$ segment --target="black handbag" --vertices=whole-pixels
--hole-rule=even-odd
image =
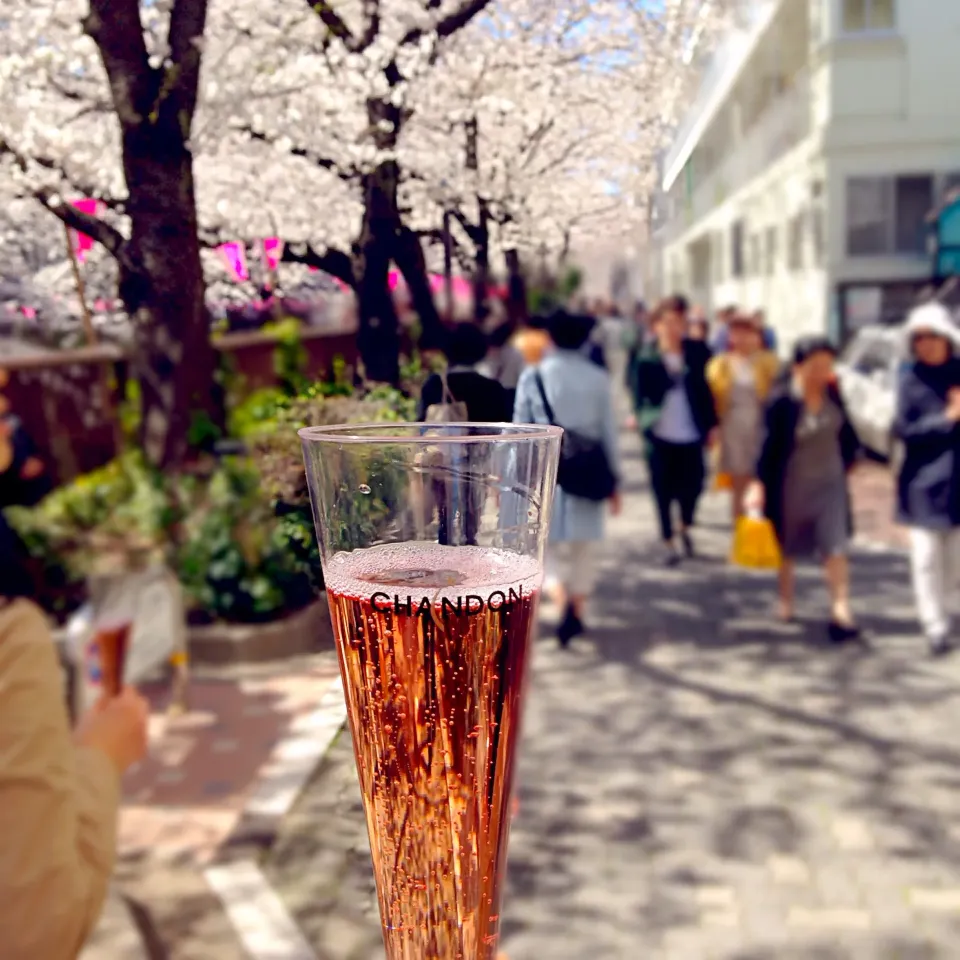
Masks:
[[[612,469],[603,443],[563,427],[563,433],[557,479],[558,486],[570,495],[597,502],[609,499],[617,490],[617,478]],[[538,390],[548,418],[552,425],[559,426],[547,397],[540,371],[536,369],[535,374]]]

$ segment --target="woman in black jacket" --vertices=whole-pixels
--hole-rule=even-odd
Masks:
[[[960,334],[947,310],[939,304],[926,304],[913,310],[905,328],[911,359],[901,374],[897,397],[896,431],[905,449],[898,480],[897,521],[909,527],[913,586],[920,623],[933,656],[945,653],[951,648],[948,597],[955,592],[960,578],[960,361],[955,354]]]
[[[847,475],[858,457],[860,445],[834,381],[835,349],[827,338],[811,336],[800,339],[795,346],[791,382],[770,401],[765,415],[765,437],[757,469],[757,479],[746,492],[745,507],[753,512],[763,509],[776,531],[783,557],[779,580],[780,614],[785,621],[793,618],[794,590],[794,566],[796,561],[814,556],[823,563],[830,596],[831,616],[828,633],[833,642],[844,642],[860,635],[850,610],[849,591],[848,543],[853,530]]]

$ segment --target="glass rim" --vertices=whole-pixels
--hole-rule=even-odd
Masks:
[[[492,442],[527,443],[561,438],[563,431],[561,427],[547,424],[522,424],[502,422],[485,423],[471,422],[432,423],[401,421],[371,423],[349,423],[300,428],[297,433],[303,443],[369,444],[378,443],[414,444],[419,445],[491,443]],[[408,436],[389,432],[404,429],[412,430]],[[428,432],[441,428],[443,433]]]

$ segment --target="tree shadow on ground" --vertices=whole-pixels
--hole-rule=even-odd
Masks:
[[[556,611],[546,610],[544,635],[538,643],[520,772],[520,814],[512,840],[504,942],[512,960],[540,957],[721,957],[725,960],[935,960],[955,955],[956,929],[948,912],[923,914],[925,938],[911,936],[923,907],[911,906],[912,893],[953,887],[960,868],[960,750],[950,734],[960,720],[960,659],[931,662],[917,633],[906,559],[895,552],[856,552],[852,559],[855,607],[869,638],[864,643],[835,648],[825,641],[826,598],[819,569],[803,569],[798,575],[797,622],[785,626],[773,620],[774,577],[731,569],[724,561],[729,541],[725,500],[709,495],[697,538],[703,557],[670,571],[655,564],[650,505],[631,497],[628,518],[614,527],[592,609],[590,634],[562,652],[549,634]],[[811,941],[795,924],[808,917],[823,930],[839,925],[835,936]]]

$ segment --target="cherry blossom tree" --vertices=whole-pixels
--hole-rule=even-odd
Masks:
[[[640,230],[647,197],[654,186],[655,160],[682,106],[683,94],[696,74],[697,59],[723,25],[730,8],[717,0],[677,0],[659,5],[635,0],[545,3],[534,0],[516,0],[494,6],[484,22],[474,24],[443,49],[438,67],[449,80],[444,84],[420,84],[409,99],[414,118],[408,129],[414,146],[405,155],[411,204],[421,219],[437,218],[439,208],[454,211],[464,237],[476,256],[475,277],[480,292],[491,256],[504,262],[512,276],[522,260],[562,261],[574,241]]]
[[[54,2],[6,0],[1,31],[0,157],[28,194],[69,227],[91,237],[116,260],[119,273],[119,294],[137,330],[133,367],[143,397],[142,443],[149,460],[160,466],[176,465],[186,455],[188,427],[196,411],[209,408],[214,364],[205,307],[190,136],[198,94],[207,0],[158,0],[142,7],[137,0],[58,0]],[[80,211],[68,201],[76,196],[100,198],[107,212],[100,218]]]
[[[358,300],[360,350],[369,379],[396,382],[399,376],[399,324],[388,283],[389,267],[394,263],[404,276],[423,329],[423,344],[432,345],[440,340],[440,318],[429,287],[421,238],[408,224],[400,202],[405,129],[412,115],[406,99],[413,82],[438,81],[435,69],[441,49],[492,5],[493,0],[366,0],[356,3],[307,2],[298,21],[292,7],[273,19],[244,19],[235,11],[229,12],[230,28],[243,31],[246,39],[235,58],[247,75],[254,74],[254,95],[231,123],[236,132],[280,161],[285,153],[289,163],[277,166],[278,179],[306,183],[337,177],[360,202],[360,211],[350,238],[327,237],[315,214],[302,242],[288,243],[285,257],[320,265],[356,288]],[[274,203],[268,206],[287,240],[287,223],[297,212]],[[304,233],[292,223],[289,234]]]
[[[504,260],[518,278],[520,262],[539,253],[559,259],[575,234],[586,237],[623,218],[624,198],[644,188],[636,168],[646,165],[681,103],[690,54],[708,42],[719,0],[352,0],[6,0],[0,39],[0,174],[64,224],[93,238],[117,265],[120,296],[137,330],[134,372],[143,387],[143,445],[153,463],[175,466],[185,455],[190,417],[209,403],[213,368],[204,298],[205,278],[216,279],[214,248],[222,241],[280,236],[285,262],[321,267],[356,290],[359,304],[359,343],[370,380],[397,380],[400,330],[387,276],[392,262],[402,271],[429,342],[439,336],[440,320],[427,280],[423,241],[440,239],[444,214],[459,223],[460,247],[470,248],[478,294],[492,266]],[[91,216],[69,203],[82,196],[101,200],[103,215]]]

